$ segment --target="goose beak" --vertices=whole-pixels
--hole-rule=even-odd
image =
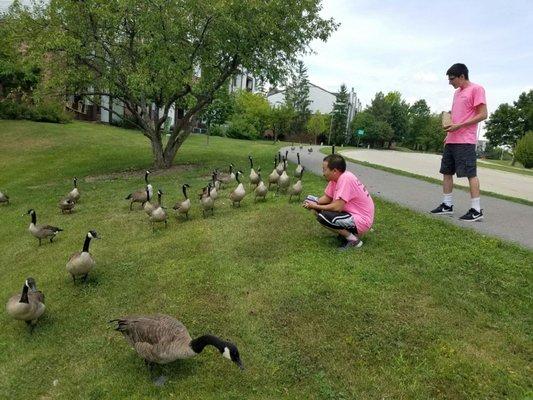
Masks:
[[[241,360],[239,359],[240,360],[236,361],[235,362],[240,369],[240,370],[244,370],[244,366]]]

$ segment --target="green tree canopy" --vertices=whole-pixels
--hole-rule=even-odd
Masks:
[[[349,139],[346,134],[347,132],[347,121],[349,105],[349,94],[346,85],[342,84],[336,98],[331,115],[332,120],[331,125],[331,131],[330,144],[334,144],[338,145],[347,143]]]
[[[291,73],[291,84],[286,88],[285,101],[288,106],[294,110],[295,114],[292,126],[291,133],[296,134],[303,132],[311,113],[309,107],[311,102],[309,98],[309,83],[307,71],[302,61],[298,61],[296,70]]]
[[[271,82],[278,82],[295,64],[299,55],[308,51],[311,41],[317,39],[326,40],[337,25],[331,20],[320,17],[321,0],[281,1],[171,0],[136,1],[124,0],[52,0],[48,3],[35,3],[30,9],[21,9],[18,16],[22,22],[20,31],[26,34],[30,51],[41,56],[47,54],[46,64],[50,75],[50,81],[72,93],[82,94],[97,104],[102,94],[122,101],[134,122],[151,142],[156,167],[169,167],[200,112],[212,102],[217,91],[234,75],[242,69]],[[175,125],[174,131],[164,148],[161,135],[163,125],[171,108],[176,103],[186,104],[186,113]],[[150,112],[153,104],[161,111],[161,117],[153,118]]]

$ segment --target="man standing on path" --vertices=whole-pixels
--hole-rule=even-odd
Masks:
[[[478,123],[487,118],[487,110],[485,92],[483,87],[469,81],[468,68],[463,64],[458,63],[451,66],[446,73],[450,84],[456,89],[454,95],[451,114],[452,124],[443,126],[447,133],[440,171],[443,175],[443,203],[430,212],[434,214],[453,214],[453,199],[452,194],[454,173],[459,177],[467,177],[469,181],[471,200],[471,208],[459,219],[465,221],[475,221],[483,218],[483,213],[480,204],[480,184],[477,176],[476,157],[477,131]]]
[[[374,216],[374,202],[365,187],[354,174],[346,170],[346,161],[341,155],[331,154],[323,159],[323,175],[329,181],[323,196],[317,199],[310,196],[304,201],[303,206],[308,209],[315,210],[318,222],[346,239],[345,244],[341,246],[340,250],[362,247],[362,242],[359,237],[371,228]]]

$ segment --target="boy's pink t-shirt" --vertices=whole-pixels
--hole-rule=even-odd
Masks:
[[[374,204],[372,199],[365,187],[351,171],[346,171],[339,176],[338,182],[330,181],[325,190],[325,194],[334,200],[342,199],[346,203],[343,210],[351,214],[356,225],[358,233],[362,234],[369,230],[373,223],[374,215]]]
[[[482,86],[470,82],[470,84],[464,89],[459,88],[455,91],[453,101],[451,115],[453,125],[454,124],[462,123],[476,115],[476,107],[482,104],[486,104],[485,91]],[[477,144],[477,128],[478,124],[473,124],[448,133],[445,142],[447,144]]]

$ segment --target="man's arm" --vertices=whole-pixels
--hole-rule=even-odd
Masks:
[[[317,204],[319,204],[323,205],[328,204],[332,202],[332,198],[325,194],[319,198],[317,202]]]
[[[337,199],[339,200],[332,201],[326,204],[322,204],[309,201],[305,201],[303,206],[308,209],[311,209],[319,211],[331,211],[342,212],[344,208],[345,204],[345,201],[341,199]],[[320,200],[323,198],[319,199]]]
[[[486,104],[481,104],[476,107],[476,114],[470,119],[462,123],[458,124],[453,124],[445,126],[444,128],[447,132],[451,132],[466,126],[478,123],[486,119],[488,115],[487,112],[487,108]]]

